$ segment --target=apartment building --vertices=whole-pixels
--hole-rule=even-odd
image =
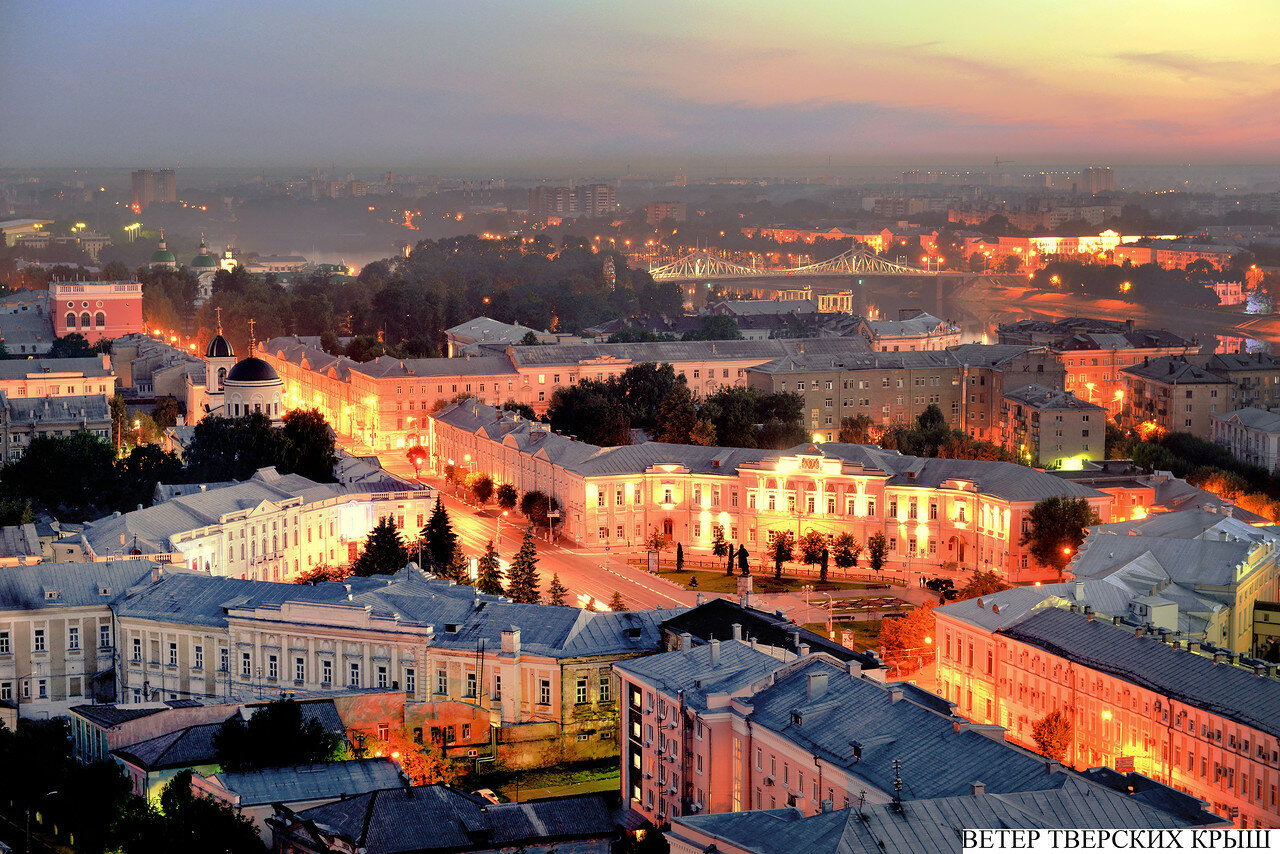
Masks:
[[[961,343],[961,332],[958,326],[917,309],[901,309],[897,320],[863,319],[858,330],[869,342],[873,351],[882,352],[941,350]]]
[[[655,528],[687,548],[709,548],[718,527],[727,538],[762,556],[774,532],[818,530],[830,536],[847,531],[863,542],[874,532],[887,536],[890,567],[909,570],[944,561],[995,570],[1017,580],[1043,580],[1048,570],[1035,564],[1019,539],[1031,508],[1041,499],[1061,495],[1085,498],[1105,521],[1110,519],[1112,497],[1107,493],[1013,463],[916,458],[870,446],[833,443],[807,444],[783,451],[674,445],[655,442],[604,449],[552,433],[543,426],[471,401],[452,405],[430,417],[432,465],[439,472],[449,460],[464,461],[467,470],[487,472],[498,482],[510,482],[521,492],[537,490],[556,498],[564,510],[558,530],[585,546],[639,544]]]
[[[1222,651],[1203,656],[1198,642],[1180,643],[1167,634],[1094,618],[1092,611],[1045,607],[1000,628],[988,629],[979,621],[947,617],[954,605],[938,609],[939,685],[949,697],[979,691],[991,699],[961,711],[978,725],[1003,725],[1013,743],[1033,747],[1032,725],[1057,710],[1073,723],[1066,762],[1075,767],[1109,766],[1121,771],[1136,771],[1208,803],[1214,812],[1241,827],[1274,827],[1280,819],[1280,731],[1272,711],[1280,698],[1274,665],[1234,666],[1235,655]],[[999,608],[983,599],[977,601],[978,608]]]
[[[354,561],[363,540],[382,517],[391,517],[399,530],[413,537],[430,514],[437,494],[428,488],[390,492],[373,492],[337,484],[320,484],[296,474],[282,475],[269,466],[240,483],[195,486],[188,494],[173,495],[146,508],[108,516],[85,525],[81,532],[55,544],[55,553],[74,559],[100,560],[133,554],[151,555],[217,576],[282,582],[316,565],[345,566]]]
[[[1121,426],[1133,429],[1147,423],[1164,432],[1184,432],[1206,438],[1211,435],[1212,416],[1238,408],[1234,405],[1235,386],[1231,380],[1191,363],[1182,357],[1164,357],[1123,369],[1121,373],[1125,381],[1124,405],[1119,418]]]
[[[72,397],[77,396],[101,396],[105,402],[114,396],[116,389],[116,377],[109,355],[79,358],[55,359],[42,358],[0,360],[0,390],[10,399]]]
[[[1052,390],[1038,385],[1030,385],[1005,392],[1002,403],[1003,417],[1000,443],[1007,450],[1032,464],[1057,469],[1081,469],[1084,461],[1105,455],[1105,429],[1107,414],[1103,407],[1087,403],[1069,392]]]
[[[65,437],[86,431],[110,442],[112,435],[112,420],[108,402],[102,395],[82,395],[51,398],[10,398],[0,390],[0,462],[9,462],[20,458],[36,437]]]
[[[1280,468],[1280,413],[1271,412],[1252,405],[1225,413],[1211,415],[1211,440],[1229,450],[1235,457],[1243,462],[1264,467],[1270,472]]]

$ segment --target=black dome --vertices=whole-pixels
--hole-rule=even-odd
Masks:
[[[274,369],[266,362],[256,357],[250,357],[236,363],[227,374],[225,380],[227,382],[278,382],[279,378]]]
[[[229,358],[234,357],[234,353],[230,344],[220,333],[216,337],[211,340],[207,348],[206,353],[206,358]]]

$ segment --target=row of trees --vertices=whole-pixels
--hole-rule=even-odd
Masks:
[[[261,467],[274,466],[283,473],[296,473],[319,482],[332,482],[336,454],[334,439],[323,417],[315,410],[293,410],[285,415],[282,429],[273,428],[265,414],[255,412],[240,418],[208,417],[197,424],[184,463],[177,456],[154,445],[138,445],[121,457],[109,440],[84,431],[67,437],[40,436],[33,439],[21,457],[6,464],[0,472],[0,509],[39,507],[60,518],[87,519],[151,504],[156,483],[189,483],[245,480]]]
[[[931,404],[913,422],[906,424],[895,424],[882,430],[877,428],[869,416],[861,415],[842,418],[838,441],[858,444],[875,443],[886,449],[897,450],[906,455],[952,459],[984,460],[1018,462],[1017,457],[998,445],[975,439],[962,431],[951,428],[937,404]]]

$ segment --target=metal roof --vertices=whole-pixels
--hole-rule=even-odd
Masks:
[[[70,563],[46,563],[5,567],[0,573],[0,611],[14,611],[91,606],[106,606],[122,599],[131,588],[150,581],[153,568],[157,566],[153,561],[139,559],[104,562]]]
[[[240,798],[240,807],[277,803],[297,802],[354,795],[397,786],[402,781],[398,767],[389,758],[371,758],[315,764],[262,769],[245,772],[218,771],[205,778]]]

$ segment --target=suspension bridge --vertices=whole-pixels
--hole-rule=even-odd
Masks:
[[[691,281],[698,280],[785,277],[869,275],[882,276],[937,276],[939,271],[921,269],[891,262],[864,251],[850,250],[827,261],[790,268],[776,268],[746,265],[727,260],[706,250],[698,249],[670,263],[650,267],[648,271],[655,281]]]

